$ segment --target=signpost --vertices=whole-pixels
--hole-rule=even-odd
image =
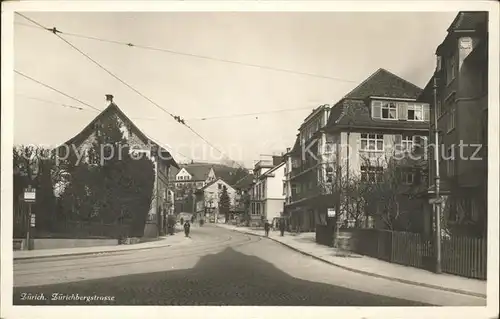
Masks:
[[[31,227],[35,227],[36,218],[35,214],[31,214],[31,206],[36,200],[36,190],[30,186],[27,186],[29,187],[24,189],[24,202],[28,204],[27,232],[26,237],[28,250],[31,250],[32,248],[30,235]]]

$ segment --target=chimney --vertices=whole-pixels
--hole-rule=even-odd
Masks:
[[[106,94],[106,106],[108,106],[112,104],[113,102],[113,97],[114,99],[113,95],[109,94]]]

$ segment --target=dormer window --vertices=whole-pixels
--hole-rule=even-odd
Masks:
[[[397,106],[395,102],[385,101],[372,101],[372,116],[373,118],[389,120],[397,120],[398,116],[397,118],[398,113]]]
[[[378,101],[374,100],[376,101],[372,101],[372,118],[377,119],[389,120],[416,121],[429,121],[429,105],[422,103],[395,102],[387,101]]]

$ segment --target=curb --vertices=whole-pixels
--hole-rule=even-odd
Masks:
[[[166,245],[159,246],[153,247],[145,247],[139,248],[133,247],[135,248],[117,250],[101,251],[88,252],[74,253],[55,255],[36,256],[18,257],[14,257],[13,259],[14,261],[19,260],[38,259],[53,258],[66,257],[83,256],[87,255],[106,254],[117,254],[133,251],[148,249],[153,249],[164,248],[172,246],[172,244],[168,244]]]
[[[288,248],[307,256],[311,257],[315,259],[346,270],[357,273],[374,277],[416,286],[451,292],[459,294],[472,296],[482,298],[487,298],[487,296],[483,294],[462,290],[450,288],[443,287],[435,285],[412,281],[404,279],[396,278],[369,272],[352,268],[337,264],[325,259],[306,252],[287,244],[270,237],[266,237]],[[236,230],[231,230],[233,231],[252,235],[261,237],[265,237],[253,233],[240,231]]]

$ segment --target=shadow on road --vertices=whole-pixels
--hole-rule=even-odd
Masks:
[[[52,285],[14,288],[13,305],[182,305],[193,305],[288,306],[415,306],[424,304],[367,293],[336,286],[297,279],[285,273],[269,263],[257,257],[245,255],[228,247],[219,253],[202,257],[193,269],[158,272]],[[50,300],[53,293],[71,296],[113,296],[115,301],[64,301]],[[23,293],[40,296],[42,292],[46,300],[20,300]]]

